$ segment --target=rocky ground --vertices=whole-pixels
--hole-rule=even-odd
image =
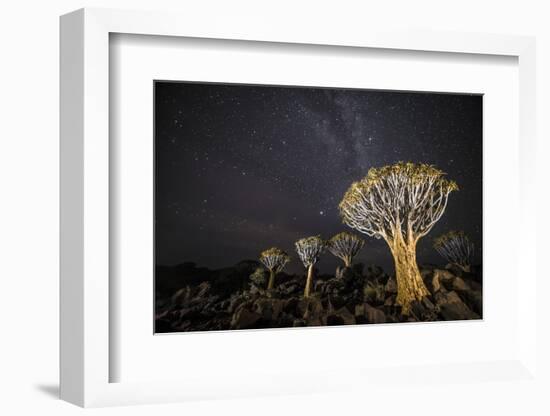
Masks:
[[[175,268],[157,268],[156,295],[156,332],[173,332],[338,325],[478,319],[482,317],[482,296],[481,273],[479,267],[467,273],[452,265],[442,268],[434,266],[421,266],[421,274],[432,296],[414,305],[408,317],[401,314],[401,308],[395,304],[397,288],[395,278],[376,266],[363,267],[360,263],[351,268],[339,268],[334,275],[320,275],[314,279],[314,293],[308,300],[302,297],[305,281],[305,276],[278,274],[274,290],[264,290],[267,285],[267,275],[256,261],[244,261],[234,267],[215,271],[197,267],[192,263],[186,263]]]

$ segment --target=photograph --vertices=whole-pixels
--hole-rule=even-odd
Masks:
[[[154,126],[154,333],[210,331],[473,320],[483,319],[482,273],[483,223],[483,95],[462,92],[386,90],[305,86],[261,85],[154,80]]]

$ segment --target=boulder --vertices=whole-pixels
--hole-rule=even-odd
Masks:
[[[328,314],[326,324],[331,326],[338,325],[346,325],[355,324],[356,322],[354,315],[345,307],[339,309],[332,312]]]
[[[299,299],[296,305],[295,311],[295,315],[301,318],[305,315],[308,308],[309,303],[308,299],[302,298],[300,299]]]
[[[203,308],[199,306],[193,306],[195,307],[191,307],[183,308],[178,311],[174,311],[175,313],[179,315],[179,319],[181,320],[190,319],[196,319],[201,317],[202,316]]]
[[[171,298],[171,304],[176,306],[180,306],[185,304],[189,302],[191,297],[191,290],[190,286],[186,286],[186,287],[178,290]]]
[[[477,313],[473,312],[461,299],[455,291],[445,292],[440,291],[434,295],[436,304],[439,308],[439,314],[442,319],[447,320],[460,320],[479,319],[480,317]]]
[[[232,329],[243,329],[254,328],[254,326],[262,317],[260,314],[249,310],[243,307],[238,310],[233,316],[231,321],[231,325]]]
[[[393,276],[391,276],[388,280],[385,286],[385,292],[391,294],[396,294],[397,292],[397,285],[396,278]]]
[[[464,278],[465,281],[471,289],[471,290],[481,292],[482,290],[482,285],[478,281],[468,278],[469,279]]]
[[[291,284],[285,288],[285,294],[288,295],[297,293],[297,292],[301,291],[302,288],[296,284]]]
[[[384,302],[384,306],[391,307],[395,305],[396,297],[396,295],[391,295],[386,298]]]
[[[283,310],[285,313],[292,314],[292,315],[296,314],[296,310],[299,303],[299,299],[295,297],[293,297],[288,299],[283,302]]]
[[[476,313],[482,317],[482,304],[483,306],[482,297],[482,292],[477,290],[469,290],[467,291],[459,292],[459,295],[469,308]]]
[[[302,319],[306,321],[308,326],[315,326],[320,325],[319,321],[320,322],[324,321],[325,315],[325,309],[320,299],[316,297],[312,297],[305,299],[301,299],[296,303],[295,312],[295,316]]]
[[[363,294],[364,300],[372,304],[383,304],[385,300],[385,286],[379,283],[373,282],[367,282],[364,286],[363,290]]]
[[[347,297],[336,294],[336,295],[333,294],[328,296],[329,308],[333,310],[339,309],[349,304],[349,300]]]
[[[198,285],[196,293],[193,296],[193,298],[202,298],[206,297],[206,295],[211,289],[211,284],[208,282],[203,282]]]
[[[375,324],[382,323],[386,323],[386,317],[385,313],[381,310],[377,308],[373,307],[367,303],[362,303],[364,304],[356,305],[355,310],[355,314],[356,318],[359,317],[361,322],[363,319],[368,323]]]
[[[249,294],[254,295],[264,296],[265,294],[265,290],[254,285],[251,285],[251,287],[249,291]]]
[[[246,300],[242,297],[240,296],[237,296],[230,298],[229,303],[227,307],[227,312],[232,313],[236,310],[238,306],[244,302]]]
[[[439,320],[438,319],[439,308],[434,305],[426,296],[421,302],[417,301],[412,302],[409,315],[407,317],[408,321],[421,322],[427,322]]]
[[[260,298],[254,302],[253,311],[262,316],[262,320],[268,321],[277,320],[279,316],[283,309],[283,301],[278,299],[272,299]]]
[[[453,275],[460,277],[464,277],[464,275],[470,273],[470,268],[469,266],[463,267],[453,263],[450,263],[445,266],[445,269],[449,270]]]
[[[420,273],[422,278],[425,282],[427,282],[431,280],[433,276],[433,270],[431,269],[420,269]]]
[[[452,282],[452,290],[457,291],[467,291],[471,289],[469,285],[462,279],[463,278],[456,276]]]
[[[315,316],[313,317],[308,317],[307,321],[306,319],[306,324],[308,327],[315,326],[324,326],[325,324],[325,320],[320,316]]]
[[[386,318],[386,323],[399,323],[400,321],[398,317],[394,315],[390,314],[385,314]]]
[[[383,311],[370,305],[366,303],[365,304],[365,311],[368,322],[373,324],[384,323],[386,322],[386,317]]]
[[[436,309],[436,307],[433,303],[428,297],[424,297],[422,300],[422,303],[425,308],[430,309]]]
[[[277,321],[274,323],[273,327],[283,328],[288,327],[292,327],[295,319],[293,315],[282,312],[279,317]]]
[[[324,313],[324,309],[321,301],[317,298],[310,298],[309,297],[308,302],[309,300],[306,311],[304,315],[304,318],[308,317],[309,318],[320,318],[323,313]]]
[[[192,321],[190,320],[185,320],[187,321],[180,322],[179,325],[176,326],[176,330],[179,331],[185,331],[194,330],[192,327]]]
[[[293,279],[290,279],[285,282],[276,286],[275,291],[278,295],[278,297],[284,298],[288,298],[288,297],[302,294],[304,289],[303,282],[299,282]]]
[[[435,293],[439,291],[443,291],[452,290],[452,281],[456,278],[453,274],[446,270],[439,269],[435,269],[433,273],[432,284],[431,283],[432,289],[432,293]]]

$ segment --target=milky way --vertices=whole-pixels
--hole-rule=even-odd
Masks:
[[[309,88],[155,82],[155,158],[156,172],[155,207],[156,263],[167,265],[190,261],[211,268],[229,266],[245,259],[257,259],[259,252],[272,246],[279,246],[293,256],[290,271],[302,270],[293,249],[293,242],[302,237],[321,234],[324,239],[349,228],[342,224],[338,214],[338,204],[350,184],[366,175],[367,169],[401,161],[425,162],[437,166],[459,184],[460,191],[452,194],[445,214],[429,235],[419,242],[418,262],[442,262],[431,246],[432,238],[451,229],[465,230],[476,246],[476,262],[481,260],[482,183],[482,96],[475,95],[440,94]],[[381,265],[391,271],[393,264],[385,242],[364,236],[367,242],[357,260]],[[329,254],[325,254],[319,264],[322,271],[331,272],[339,262]]]

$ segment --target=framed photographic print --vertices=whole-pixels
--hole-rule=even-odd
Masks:
[[[513,389],[539,385],[535,358],[537,325],[532,287],[536,286],[534,194],[534,40],[528,37],[443,33],[331,30],[312,22],[307,34],[298,26],[255,25],[250,20],[209,22],[191,15],[84,9],[61,18],[61,397],[83,407],[221,398],[363,390],[390,400],[390,390],[409,398],[412,386],[428,394],[434,383],[497,398],[496,384],[506,381]],[[503,234],[502,225],[517,217],[519,225]]]

